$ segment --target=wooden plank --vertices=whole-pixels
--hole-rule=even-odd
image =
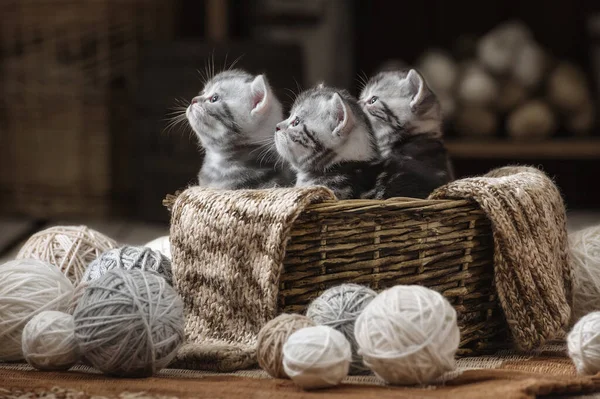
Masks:
[[[546,141],[534,142],[521,142],[497,139],[493,140],[472,140],[462,139],[446,140],[446,145],[451,156],[455,158],[487,159],[491,158],[512,159],[596,159],[600,160],[600,139],[593,139],[555,139]]]

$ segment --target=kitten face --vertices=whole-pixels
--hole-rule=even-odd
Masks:
[[[186,111],[186,117],[204,147],[215,151],[252,144],[264,144],[266,140],[272,137],[272,132],[276,124],[282,117],[281,105],[273,93],[264,75],[253,76],[241,70],[232,70],[219,73],[208,81],[199,95],[193,98]]]
[[[439,103],[433,92],[429,88],[422,77],[414,70],[408,71],[390,71],[382,72],[371,78],[361,93],[359,103],[371,121],[382,153],[386,152],[387,148],[381,148],[383,143],[389,143],[401,139],[401,134],[433,133],[441,132],[441,111]]]
[[[322,170],[332,165],[345,161],[360,161],[373,159],[376,155],[372,131],[366,117],[356,102],[348,93],[321,85],[300,94],[296,100],[287,119],[277,124],[275,135],[275,142],[278,154],[298,170]]]

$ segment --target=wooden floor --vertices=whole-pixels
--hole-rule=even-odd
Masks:
[[[121,244],[140,245],[144,244],[155,238],[168,234],[168,226],[122,220],[87,220],[55,221],[48,223],[41,223],[37,221],[22,218],[0,217],[0,263],[13,259],[26,239],[35,232],[54,225],[75,225],[82,224],[101,232],[114,239]],[[569,230],[572,231],[593,225],[600,225],[600,210],[593,211],[575,211],[568,213]]]

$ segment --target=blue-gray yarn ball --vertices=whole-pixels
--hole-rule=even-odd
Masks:
[[[361,285],[349,283],[330,288],[324,292],[308,306],[306,315],[317,324],[331,327],[339,331],[347,338],[351,345],[352,349],[353,360],[350,369],[350,374],[356,375],[370,373],[370,369],[363,364],[361,356],[357,354],[358,346],[354,334],[354,325],[356,320],[365,307],[376,297],[377,293],[371,289]]]
[[[174,289],[161,277],[154,273],[138,270],[113,269],[100,278],[89,283],[80,299],[74,312],[75,338],[83,355],[88,362],[105,374],[122,377],[145,377],[150,376],[171,363],[184,339],[185,320],[182,301]]]
[[[142,270],[155,273],[166,279],[169,285],[173,285],[171,261],[159,251],[142,246],[122,246],[105,252],[89,264],[84,273],[81,282],[88,283],[101,277],[109,271],[115,269],[136,270]]]

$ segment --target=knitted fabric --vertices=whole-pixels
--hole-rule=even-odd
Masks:
[[[174,285],[183,299],[186,316],[186,342],[179,352],[174,367],[226,371],[246,368],[256,364],[256,340],[261,327],[277,315],[278,283],[290,230],[296,218],[308,204],[336,198],[331,191],[320,187],[299,189],[243,190],[230,191],[190,187],[173,200],[170,236],[172,251]]]
[[[565,209],[562,198],[556,186],[543,172],[531,167],[505,167],[494,170],[482,177],[475,177],[455,181],[434,191],[430,199],[471,199],[476,201],[492,222],[494,245],[494,268],[496,289],[514,341],[520,349],[529,350],[538,347],[554,337],[559,336],[568,324],[572,299],[572,276],[569,259]]]

